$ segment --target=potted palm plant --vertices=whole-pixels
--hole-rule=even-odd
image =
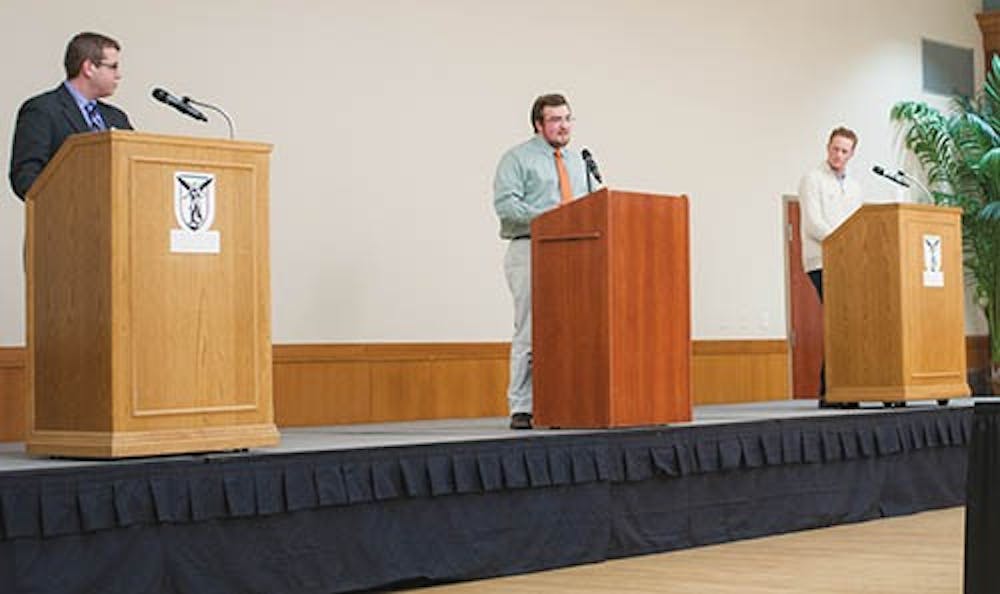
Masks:
[[[1000,57],[994,56],[982,91],[973,98],[955,97],[951,109],[945,113],[922,102],[908,101],[898,103],[891,109],[891,119],[898,123],[904,144],[918,158],[926,173],[934,204],[961,207],[965,270],[974,282],[977,303],[984,311],[990,335],[990,381],[993,394],[1000,395]]]

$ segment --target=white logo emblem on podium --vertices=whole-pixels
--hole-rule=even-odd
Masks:
[[[923,285],[926,287],[944,287],[944,274],[942,268],[942,241],[940,235],[935,235],[925,234],[923,238],[924,266],[923,277]]]
[[[174,213],[179,228],[171,229],[171,252],[190,253],[220,253],[220,241],[219,232],[210,228],[214,221],[216,207],[215,196],[215,175],[206,173],[184,172],[174,172]]]

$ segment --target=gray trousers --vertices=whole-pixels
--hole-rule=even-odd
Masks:
[[[504,270],[507,282],[513,297],[514,311],[514,334],[511,342],[510,363],[510,381],[507,394],[510,413],[532,413],[532,336],[531,313],[532,304],[531,293],[531,242],[529,238],[510,240],[504,262]]]

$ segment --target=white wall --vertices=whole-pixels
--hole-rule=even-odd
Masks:
[[[897,100],[921,97],[920,37],[977,49],[977,72],[981,65],[981,38],[973,17],[980,0],[759,0],[751,2],[704,2],[697,0],[625,0],[618,2],[407,0],[174,1],[106,0],[95,5],[64,0],[4,0],[0,5],[0,34],[8,53],[0,103],[0,157],[5,172],[15,112],[22,99],[59,83],[64,44],[77,30],[96,29],[122,41],[124,83],[112,101],[127,109],[139,129],[163,133],[222,136],[223,123],[199,124],[147,98],[154,85],[221,104],[234,115],[241,138],[273,142],[272,223],[273,336],[276,342],[505,340],[509,337],[511,307],[500,269],[503,250],[491,204],[491,180],[498,155],[530,134],[528,111],[535,95],[550,91],[567,92],[578,120],[574,145],[591,147],[613,187],[691,196],[693,326],[695,338],[784,337],[785,297],[781,195],[795,192],[800,173],[822,160],[826,133],[841,122],[856,128],[862,139],[853,165],[873,197],[892,197],[892,189],[866,174],[872,163],[898,164],[887,110]],[[5,184],[0,205],[0,344],[23,344],[22,206]]]

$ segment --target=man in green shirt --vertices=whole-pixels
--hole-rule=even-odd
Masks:
[[[530,223],[534,217],[586,193],[587,183],[585,164],[579,154],[565,150],[570,140],[573,121],[569,104],[561,94],[548,94],[537,98],[532,106],[531,121],[535,134],[532,138],[508,150],[501,159],[494,178],[494,207],[500,222],[500,237],[509,241],[504,263],[504,272],[514,300],[514,333],[511,347],[508,398],[512,429],[532,429],[531,316],[531,260]]]

